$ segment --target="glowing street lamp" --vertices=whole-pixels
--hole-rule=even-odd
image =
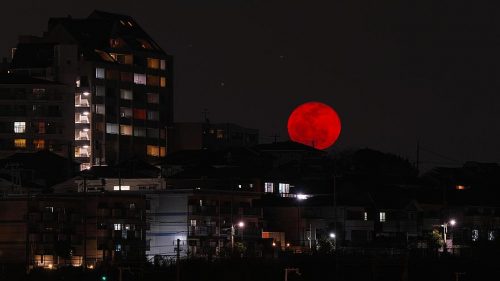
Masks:
[[[233,223],[231,226],[231,248],[234,253],[234,240],[235,230],[235,226]],[[242,221],[239,221],[237,224],[237,226],[241,229],[243,229],[245,225],[246,224]]]
[[[301,200],[300,201],[308,199],[309,196],[305,194],[300,193],[298,194],[297,195],[297,200]]]
[[[452,227],[456,225],[456,221],[455,219],[452,219],[448,222],[446,222],[440,226],[443,227],[443,235],[444,241],[443,248],[443,252],[446,252],[447,248],[447,239],[448,225],[452,226]]]
[[[330,234],[329,232],[329,236],[331,239],[335,239],[336,238],[336,234],[332,232]]]

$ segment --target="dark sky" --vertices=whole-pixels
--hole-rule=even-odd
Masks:
[[[287,139],[286,124],[289,113],[301,103],[313,100],[327,103],[336,109],[343,121],[343,131],[336,145],[338,149],[368,147],[402,155],[414,162],[417,138],[423,148],[421,160],[438,164],[458,164],[465,160],[500,161],[500,99],[497,82],[499,77],[499,15],[494,6],[481,5],[476,1],[410,1],[379,1],[375,0],[317,1],[232,0],[222,1],[190,0],[150,0],[124,1],[104,0],[66,1],[17,0],[2,4],[0,55],[6,56],[20,34],[40,34],[46,27],[48,18],[64,16],[84,17],[95,9],[131,15],[164,49],[175,57],[175,121],[201,121],[203,108],[207,108],[212,122],[233,122],[261,130],[262,141],[272,141],[268,136],[279,134],[282,140]]]

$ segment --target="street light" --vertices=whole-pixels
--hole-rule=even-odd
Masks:
[[[331,239],[335,239],[336,238],[336,234],[332,232],[329,234],[329,236]]]
[[[233,223],[231,226],[231,247],[233,253],[234,251],[234,243],[235,227]],[[246,224],[242,221],[239,221],[237,224],[237,226],[241,229],[243,229],[245,225]]]
[[[443,235],[444,241],[443,248],[443,252],[446,252],[447,250],[447,239],[448,225],[452,226],[452,227],[456,224],[456,220],[455,219],[452,219],[448,222],[446,222],[440,226],[443,227]]]

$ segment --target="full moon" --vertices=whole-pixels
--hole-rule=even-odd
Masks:
[[[308,102],[299,106],[293,111],[289,117],[287,126],[290,139],[296,142],[313,147],[317,149],[326,149],[333,145],[339,137],[341,129],[341,123],[338,114],[329,106],[320,102]]]

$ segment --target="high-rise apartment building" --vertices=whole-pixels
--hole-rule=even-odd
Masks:
[[[167,129],[173,120],[172,71],[172,58],[164,52],[154,40],[129,16],[94,11],[91,15],[84,19],[62,18],[53,18],[49,20],[48,29],[42,37],[22,37],[15,51],[11,67],[11,72],[55,81],[73,86],[74,96],[74,137],[73,146],[75,159],[82,163],[82,170],[95,165],[113,165],[129,158],[140,158],[156,164],[165,156],[167,148]]]

